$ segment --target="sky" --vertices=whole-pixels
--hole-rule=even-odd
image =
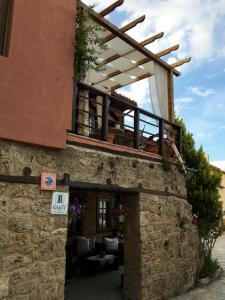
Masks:
[[[174,79],[174,86],[175,106],[176,114],[183,119],[188,130],[192,133],[196,143],[196,147],[203,146],[204,150],[209,156],[211,163],[225,170],[225,52],[225,0],[125,0],[124,4],[108,15],[108,20],[120,27],[142,15],[146,16],[145,21],[126,33],[139,41],[144,39],[162,31],[164,32],[164,37],[146,47],[154,53],[179,43],[180,48],[172,54],[163,57],[168,63],[172,63],[183,58],[191,56],[193,61],[178,68],[182,75]],[[137,101],[139,106],[147,110],[151,109],[150,98],[147,80],[143,80],[123,90],[124,94]],[[84,0],[83,2],[87,4],[96,4],[95,10],[99,12],[106,7],[116,1],[114,0]]]

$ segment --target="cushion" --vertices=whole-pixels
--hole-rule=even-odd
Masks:
[[[107,251],[118,250],[119,246],[119,242],[117,237],[113,238],[109,238],[105,237],[104,240],[106,247],[106,249]]]
[[[78,236],[77,239],[77,253],[78,255],[88,253],[90,249],[90,240],[84,237],[80,236]]]
[[[89,240],[89,250],[94,250],[95,248],[96,237],[91,237]]]

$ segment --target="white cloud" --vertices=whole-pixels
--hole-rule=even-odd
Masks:
[[[189,103],[193,101],[194,100],[190,97],[181,97],[183,98],[178,98],[177,101],[179,101],[181,103]]]
[[[218,103],[218,105],[217,103],[215,107],[220,111],[225,110],[225,104],[223,103]]]
[[[180,44],[180,49],[170,56],[175,60],[181,59],[190,55],[194,61],[181,69],[197,66],[206,60],[220,56],[225,57],[225,34],[224,30],[225,6],[225,0],[184,0],[180,1],[176,0],[126,0],[123,5],[116,9],[117,12],[126,13],[127,19],[122,23],[125,23],[143,14],[147,15],[145,21],[129,31],[130,35],[140,41],[153,34],[163,31],[166,33],[163,38],[149,45],[149,49],[155,52],[166,48],[178,43]],[[96,9],[99,11],[114,2],[113,0],[108,1],[102,0],[84,0],[85,3],[91,3],[95,2],[97,5]]]
[[[121,93],[127,97],[137,102],[139,106],[141,106],[148,101],[149,101],[149,106],[151,106],[150,95],[149,90],[148,79],[147,79],[136,82],[127,87],[119,89],[118,92]]]
[[[95,10],[99,12],[100,11],[104,9],[108,6],[114,3],[116,1],[112,0],[107,0],[107,4],[106,5],[106,1],[102,0],[96,0],[98,1],[92,0],[82,0],[82,2],[88,5],[97,5],[94,8]]]
[[[211,73],[213,74],[206,75],[207,80],[208,79],[211,79],[219,76],[221,74],[217,73]]]
[[[193,101],[193,98],[189,97],[182,97],[180,98],[176,98],[175,101],[175,109],[176,115],[178,115],[179,116],[184,109],[187,109],[187,105]],[[188,106],[190,110],[191,108],[192,110],[192,107]]]
[[[224,171],[225,171],[225,160],[221,161],[223,160],[219,161],[212,161],[211,164],[219,168]]]
[[[192,94],[203,97],[207,97],[216,93],[215,92],[213,89],[206,89],[202,87],[196,86],[192,86],[186,89],[192,93]]]
[[[209,119],[202,116],[202,110],[205,110],[203,105],[201,110],[198,107],[198,113],[197,115],[195,114],[196,110],[196,105],[193,109],[193,114],[191,111],[190,115],[192,115],[192,116],[188,118],[184,117],[184,120],[189,132],[193,134],[197,147],[201,145],[209,147],[209,145],[211,144],[210,148],[211,147],[213,147],[217,148],[219,144],[215,144],[215,139],[217,138],[218,134],[218,124],[216,124],[214,120]],[[215,158],[215,152],[217,151],[214,151],[213,155]],[[183,113],[182,116],[184,115]]]
[[[198,139],[203,139],[204,141],[204,139],[213,137],[215,134],[215,132],[206,132],[202,131],[201,133],[201,131],[197,133],[196,132],[195,137]]]

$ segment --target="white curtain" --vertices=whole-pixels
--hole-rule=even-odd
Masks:
[[[168,110],[168,82],[167,71],[156,63],[154,63],[154,75],[150,77],[149,78],[149,86],[150,92],[153,111],[153,113],[167,120],[169,115]],[[178,158],[182,165],[185,172],[186,174],[186,170],[181,156],[177,148],[175,143],[173,141],[172,146],[172,148],[177,158]],[[172,137],[171,139],[169,132],[167,138],[172,141]]]
[[[168,120],[168,89],[167,72],[165,69],[158,65],[159,64],[154,63],[154,75],[150,77],[149,78],[149,86],[150,92],[153,111],[153,113]]]

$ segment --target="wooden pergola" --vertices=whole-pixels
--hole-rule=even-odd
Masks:
[[[178,49],[179,45],[178,44],[163,50],[155,54],[145,47],[146,46],[163,37],[164,33],[162,32],[149,37],[141,42],[136,41],[126,33],[127,31],[141,23],[145,20],[145,16],[139,17],[123,27],[119,28],[107,20],[105,17],[119,6],[123,4],[124,0],[119,0],[98,13],[93,10],[90,11],[92,22],[96,23],[104,28],[104,31],[99,32],[100,36],[107,47],[104,51],[97,49],[102,66],[104,66],[104,71],[100,72],[94,71],[93,70],[89,72],[87,82],[96,88],[106,91],[110,93],[117,89],[155,75],[155,64],[167,72],[168,102],[169,120],[173,121],[174,110],[173,89],[173,75],[179,76],[182,74],[175,68],[189,62],[192,58],[188,57],[173,64],[169,64],[161,58],[162,57]],[[87,5],[82,4],[86,9]]]

